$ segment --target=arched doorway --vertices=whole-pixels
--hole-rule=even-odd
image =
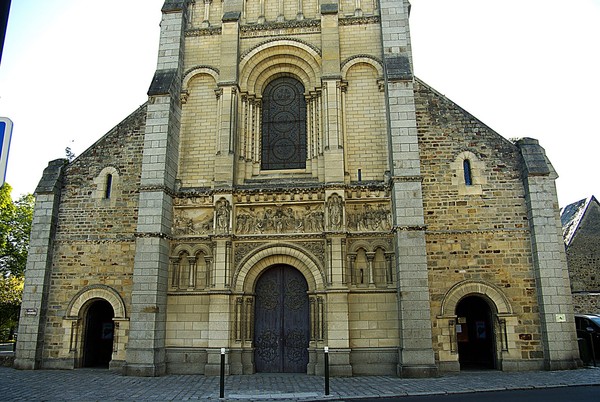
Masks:
[[[457,322],[456,326],[459,360],[461,370],[470,369],[492,369],[496,368],[494,327],[493,325],[491,308],[487,301],[481,297],[471,295],[460,300],[456,307]]]
[[[103,299],[98,299],[91,301],[85,316],[85,322],[82,367],[104,367],[108,368],[112,355],[113,349],[114,327],[114,312],[110,303]]]
[[[257,280],[255,289],[256,297],[254,343],[254,357],[256,372],[289,373],[306,373],[308,361],[308,349],[310,337],[308,287],[306,279],[298,270],[288,265],[276,265],[265,270]]]

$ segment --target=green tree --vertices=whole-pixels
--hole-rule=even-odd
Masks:
[[[7,340],[17,325],[22,297],[24,276],[33,214],[34,198],[31,194],[24,195],[14,202],[11,197],[12,187],[6,183],[0,188],[0,340]]]
[[[0,341],[6,341],[10,339],[14,330],[17,326],[21,304],[23,288],[23,277],[18,277],[11,275],[6,277],[0,277]]]
[[[27,194],[22,196],[14,202],[11,197],[12,187],[6,183],[0,189],[0,274],[3,276],[13,275],[19,277],[23,276],[25,268],[33,214],[34,198],[33,194]]]

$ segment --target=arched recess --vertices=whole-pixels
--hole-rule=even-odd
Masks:
[[[172,251],[170,256],[169,277],[169,288],[173,290],[188,291],[205,289],[210,286],[211,272],[212,263],[213,259],[211,247],[203,243],[193,244],[187,244],[178,244]]]
[[[466,150],[459,153],[456,157],[453,162],[450,163],[450,167],[452,174],[452,184],[458,187],[458,195],[477,195],[482,194],[483,190],[482,184],[488,184],[484,162],[479,159],[475,153]],[[470,184],[465,183],[465,176],[464,171],[465,165],[465,161],[469,161],[470,171]]]
[[[324,144],[321,120],[322,107],[321,90],[321,55],[316,47],[304,41],[288,38],[281,38],[260,43],[242,54],[239,66],[240,76],[239,81],[241,97],[241,104],[239,117],[241,121],[237,148],[239,152],[239,180],[241,181],[263,175],[272,177],[281,174],[288,175],[293,174],[318,176],[324,172],[319,172],[319,161],[323,156]],[[301,83],[304,88],[304,102],[300,102],[304,107],[305,120],[302,137],[305,146],[301,149],[306,151],[297,167],[286,169],[280,169],[269,164],[262,164],[263,149],[262,144],[263,125],[262,120],[264,91],[271,82],[282,77],[290,77]],[[274,169],[264,169],[269,165]]]
[[[189,92],[189,84],[192,79],[197,76],[204,74],[212,76],[215,82],[218,82],[219,76],[219,70],[213,67],[209,66],[197,66],[190,69],[185,72],[182,84],[182,92]]]
[[[89,307],[96,301],[103,300],[110,304],[114,313],[113,318],[114,325],[112,355],[109,366],[110,370],[120,370],[125,362],[125,350],[129,323],[124,302],[120,294],[114,289],[106,285],[96,284],[84,288],[73,297],[66,310],[67,314],[63,319],[63,347],[61,354],[68,368],[80,367],[82,363],[84,343],[85,317]]]
[[[342,79],[346,80],[348,71],[354,66],[361,63],[367,64],[373,67],[377,71],[377,75],[378,79],[383,79],[383,67],[381,61],[369,55],[359,55],[345,60],[341,65],[342,65],[341,71]]]
[[[251,94],[260,94],[261,88],[257,86],[257,82],[264,86],[264,79],[260,80],[258,78],[264,75],[266,70],[272,71],[280,66],[287,66],[292,69],[295,65],[301,71],[306,72],[300,77],[307,91],[316,88],[320,85],[321,57],[317,50],[306,43],[291,39],[277,39],[279,40],[268,41],[258,45],[242,56],[239,67],[240,75],[240,87],[241,91]]]
[[[182,105],[178,178],[183,187],[200,187],[209,185],[212,181],[214,176],[214,166],[215,150],[217,145],[216,132],[219,124],[218,119],[219,108],[218,85],[219,75],[214,68],[203,66],[199,66],[188,70],[184,77],[180,98]]]
[[[494,285],[483,281],[473,280],[466,280],[456,284],[450,288],[443,298],[440,309],[440,313],[436,318],[435,328],[437,332],[436,337],[438,346],[439,366],[442,371],[460,371],[458,347],[458,328],[464,324],[457,321],[456,308],[462,300],[475,297],[483,300],[489,307],[491,314],[494,338],[494,350],[497,369],[510,369],[511,365],[520,359],[520,350],[517,345],[519,341],[517,328],[518,324],[518,319],[508,298],[501,289]]]
[[[120,175],[119,171],[116,167],[110,166],[105,166],[94,179],[94,183],[96,187],[93,194],[95,200],[102,205],[107,205],[114,206],[117,198],[121,196]]]
[[[110,303],[113,309],[115,318],[122,319],[126,318],[126,312],[123,300],[117,291],[110,287],[105,285],[91,285],[80,291],[71,301],[67,309],[67,316],[72,317],[77,317],[80,313],[81,308],[90,300],[99,298],[105,300]]]
[[[466,296],[471,295],[475,295],[484,296],[493,303],[493,307],[496,314],[513,314],[513,310],[509,300],[503,292],[494,285],[480,281],[467,280],[457,283],[448,291],[444,297],[441,308],[441,316],[453,315],[459,301]]]
[[[244,260],[240,264],[233,278],[232,288],[237,292],[252,293],[257,279],[264,270],[276,264],[286,264],[294,267],[300,271],[307,280],[309,291],[315,291],[324,288],[325,280],[321,268],[318,266],[314,257],[309,256],[309,252],[293,245],[287,244],[274,244],[254,251]]]

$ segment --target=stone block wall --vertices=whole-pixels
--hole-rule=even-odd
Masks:
[[[179,172],[179,178],[182,187],[206,187],[211,186],[214,178],[214,168],[216,141],[214,134],[218,125],[217,118],[218,101],[215,93],[216,83],[212,76],[205,74],[193,78],[187,87],[189,95],[182,113],[181,149],[185,151],[180,153]]]
[[[115,290],[125,302],[127,311],[130,307],[130,295],[132,287],[133,261],[135,250],[135,234],[144,124],[146,115],[145,104],[105,135],[93,146],[67,165],[62,200],[59,210],[49,293],[44,359],[68,358],[69,346],[64,344],[63,318],[68,315],[67,307],[79,293],[94,285],[105,285]],[[106,181],[101,179],[108,171],[112,172],[112,187],[110,197],[106,198]]]
[[[389,171],[387,148],[387,135],[385,113],[384,94],[379,90],[377,70],[371,65],[363,63],[351,67],[346,76],[346,80],[348,84],[345,107],[346,135],[347,139],[345,156],[347,160],[347,173],[353,182],[359,181],[358,171],[360,168],[361,180],[372,181],[383,181],[385,171]]]
[[[586,212],[580,223],[576,233],[566,249],[566,253],[569,269],[569,274],[571,282],[571,288],[573,292],[600,292],[600,208],[596,202],[590,202]]]
[[[521,157],[516,146],[500,136],[455,104],[418,80],[415,89],[423,181],[423,189],[432,318],[435,348],[440,352],[448,341],[446,321],[435,319],[442,314],[442,305],[448,291],[456,284],[473,281],[496,287],[510,302],[510,307],[518,319],[512,335],[516,350],[510,351],[520,359],[538,361],[543,357],[535,280],[532,269],[531,244],[521,171]],[[465,187],[462,161],[469,157],[472,167],[473,183]],[[454,315],[455,311],[444,311],[443,314]],[[468,187],[473,187],[470,192],[460,191]]]

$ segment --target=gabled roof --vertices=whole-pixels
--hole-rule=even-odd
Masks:
[[[593,202],[598,203],[597,199],[593,196],[578,201],[568,205],[561,209],[561,221],[563,232],[563,239],[565,244],[569,246],[589,206]]]

